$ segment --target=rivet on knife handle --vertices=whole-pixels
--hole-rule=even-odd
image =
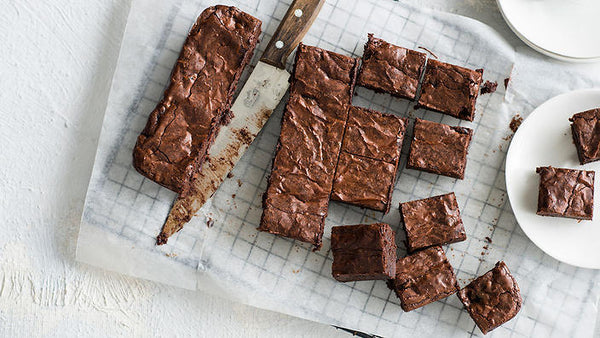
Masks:
[[[274,34],[260,60],[281,69],[285,69],[285,65],[288,57],[298,45],[318,15],[321,8],[326,0],[295,0],[289,8],[282,21]]]

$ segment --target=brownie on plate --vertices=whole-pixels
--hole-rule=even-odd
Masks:
[[[389,211],[405,130],[407,120],[390,114],[385,114],[372,110],[355,107],[351,107],[341,152],[335,176],[331,199],[384,212]]]
[[[452,267],[446,257],[444,250],[439,246],[435,246],[418,252],[398,260],[396,266],[396,275],[392,282],[393,289],[400,300],[402,309],[407,312],[444,298],[456,293],[458,289],[457,281]]]
[[[466,235],[455,194],[447,194],[400,204],[401,213],[407,238],[407,245],[410,252],[432,246],[458,242],[466,240]]]
[[[428,121],[417,118],[415,121],[413,137],[407,164],[407,168],[416,169],[447,176],[455,178],[463,179],[466,167],[468,149],[473,133],[471,129],[462,127],[454,127],[443,124]]]
[[[335,279],[342,282],[366,280],[375,280],[380,279],[384,280],[393,278],[396,270],[396,254],[395,233],[388,224],[382,223],[375,224],[365,224],[346,226],[336,226],[332,228],[331,247],[333,257],[332,274]]]
[[[594,190],[594,183],[595,173],[592,171],[587,171],[549,167],[538,167],[536,171],[540,176],[540,181],[537,214],[544,216],[565,217],[586,220],[590,220],[593,218]]]
[[[464,120],[473,121],[475,110],[475,104],[479,93],[479,89],[482,81],[483,69],[473,70],[431,59],[428,59],[418,105],[439,112]]]
[[[416,97],[418,85],[426,62],[426,54],[394,45],[373,36],[373,34],[368,34],[368,41],[365,46],[357,84],[364,87],[372,89],[378,92],[384,92],[399,97],[414,100]]]
[[[505,263],[501,261],[496,264],[494,268],[476,279],[458,292],[458,296],[461,301],[480,330],[485,334],[513,318],[519,311],[522,304],[522,300],[519,288],[514,278],[510,273]]]
[[[595,161],[600,160],[600,108],[594,109],[579,113],[570,118],[573,139],[577,150],[580,163],[584,164]]]

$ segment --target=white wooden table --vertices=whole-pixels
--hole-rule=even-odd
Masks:
[[[0,336],[112,336],[116,335],[295,336],[349,336],[331,327],[241,305],[197,292],[191,292],[106,272],[74,262],[75,245],[81,211],[92,166],[104,108],[129,6],[129,0],[61,0],[47,1],[25,0],[0,0],[0,168],[0,318]],[[474,17],[494,27],[517,46],[523,47],[503,22],[493,0],[402,0]]]

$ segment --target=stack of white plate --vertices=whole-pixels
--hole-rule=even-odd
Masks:
[[[557,59],[570,62],[600,62],[600,0],[497,0],[502,15],[515,34],[527,44],[539,52]]]

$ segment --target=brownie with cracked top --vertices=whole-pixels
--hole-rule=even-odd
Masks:
[[[457,295],[483,334],[487,334],[494,329],[512,319],[520,310],[522,304],[522,300],[519,288],[516,281],[503,261],[497,262],[494,268],[476,279],[459,291]]]
[[[452,116],[464,120],[473,121],[475,112],[475,104],[479,93],[479,89],[482,81],[483,69],[474,70],[431,59],[428,60],[423,82],[421,88],[421,92],[418,105],[425,108]]]
[[[417,90],[419,83],[426,61],[426,54],[391,44],[381,39],[375,37],[369,33],[367,42],[365,46],[357,84],[364,87],[372,89],[378,92],[385,92],[395,96],[412,100],[416,98]]]
[[[458,242],[466,240],[466,235],[455,194],[447,194],[414,201],[406,202],[400,204],[401,214],[407,238],[407,245],[410,252],[432,246]]]
[[[444,251],[439,245],[420,251],[398,260],[396,266],[396,274],[391,284],[394,291],[400,300],[402,309],[406,312],[419,308],[433,302],[447,297],[457,292],[459,288],[457,282],[453,269],[448,261]]]
[[[460,179],[463,179],[466,167],[468,149],[473,133],[471,129],[463,127],[454,127],[417,118],[414,125],[414,131],[407,164],[407,168],[412,169],[416,169]]]
[[[600,160],[600,108],[594,109],[579,113],[570,118],[573,139],[576,147],[580,163],[584,164]]]
[[[227,121],[234,93],[242,72],[251,59],[261,31],[261,21],[234,7],[216,5],[203,11],[190,31],[171,74],[170,82],[161,100],[151,113],[145,127],[139,136],[133,152],[133,165],[141,174],[171,190],[185,195],[193,178],[201,168],[209,148],[217,134],[220,126]]]
[[[585,220],[590,220],[593,218],[594,198],[594,185],[595,173],[590,171],[549,167],[539,167],[535,170],[540,176],[537,215],[547,216],[564,217]]]
[[[317,249],[321,247],[324,225],[332,186],[352,97],[358,65],[357,59],[328,51],[320,48],[300,44],[297,51],[294,69],[291,79],[290,96],[281,123],[281,131],[266,192],[263,197],[263,210],[259,230],[310,243]]]
[[[332,274],[335,279],[342,282],[368,280],[386,280],[394,277],[396,269],[396,254],[395,233],[388,224],[382,223],[375,224],[365,224],[345,226],[336,226],[332,228],[331,245],[332,255],[333,253]]]
[[[331,199],[388,213],[400,158],[400,153],[405,132],[407,120],[390,114],[385,114],[365,108],[351,107],[345,133],[340,156],[336,171]]]

